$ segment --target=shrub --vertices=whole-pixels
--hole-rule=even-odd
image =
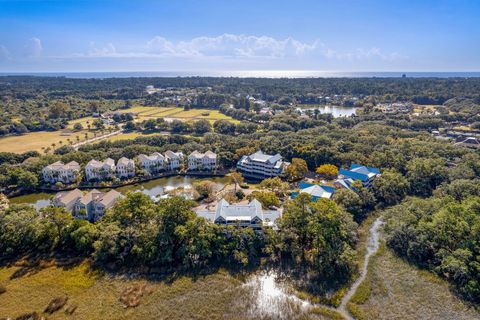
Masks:
[[[63,307],[66,303],[68,301],[68,297],[66,296],[62,297],[59,297],[52,299],[44,311],[46,313],[50,313],[51,314],[57,311]]]

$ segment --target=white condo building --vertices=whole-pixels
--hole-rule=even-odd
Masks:
[[[183,162],[183,153],[181,152],[173,152],[169,150],[165,152],[165,159],[167,166],[166,166],[168,171],[172,171],[180,169],[181,166]]]
[[[211,151],[208,151],[204,153],[201,153],[196,150],[188,156],[188,170],[195,171],[199,171],[203,170],[212,171],[217,168],[217,155]]]
[[[250,227],[256,230],[260,230],[266,226],[276,228],[276,220],[281,216],[282,212],[279,210],[263,210],[261,204],[258,200],[254,199],[248,204],[230,204],[224,199],[223,199],[217,203],[216,211],[202,210],[196,211],[197,215],[203,217],[216,224],[228,225],[242,227]]]
[[[237,169],[246,177],[261,179],[268,178],[281,175],[286,167],[290,163],[282,161],[282,156],[279,154],[273,155],[269,155],[265,154],[260,150],[249,156],[244,156],[238,161],[237,165]]]
[[[85,168],[85,172],[86,180],[90,181],[91,180],[98,180],[113,179],[116,169],[115,162],[112,158],[108,158],[103,161],[92,160],[88,162]]]
[[[53,184],[59,182],[67,184],[73,183],[77,178],[80,170],[80,166],[77,162],[73,161],[66,164],[60,161],[55,162],[43,168],[42,172],[43,180],[48,183],[52,183]]]
[[[130,178],[134,176],[135,176],[135,164],[134,160],[126,158],[127,157],[123,157],[118,160],[116,167],[116,171],[117,175],[120,179],[125,178]]]
[[[60,192],[56,194],[52,201],[52,205],[56,207],[64,207],[73,214],[76,218],[88,220],[92,222],[96,221],[104,215],[107,209],[113,207],[117,200],[123,197],[121,194],[113,189],[105,193],[94,189],[85,194],[79,189],[75,189],[71,191]]]
[[[157,152],[155,152],[150,155],[140,154],[138,157],[138,161],[141,168],[142,168],[151,174],[157,173],[166,169],[166,164],[165,157],[161,154]]]

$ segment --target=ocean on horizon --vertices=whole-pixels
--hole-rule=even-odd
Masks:
[[[32,76],[63,77],[70,78],[94,78],[98,79],[107,78],[153,77],[228,77],[251,78],[376,78],[399,78],[404,76],[410,78],[465,78],[480,77],[480,72],[342,72],[320,71],[296,70],[250,70],[245,71],[157,71],[147,72],[143,71],[133,72],[0,72],[0,76],[21,76],[19,75]]]

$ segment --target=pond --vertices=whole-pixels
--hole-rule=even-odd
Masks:
[[[140,183],[116,188],[116,190],[123,194],[127,194],[129,192],[141,192],[149,196],[153,199],[157,199],[165,195],[169,191],[179,188],[189,189],[195,181],[211,181],[217,183],[217,188],[221,189],[224,185],[228,183],[229,177],[221,177],[201,178],[185,176],[175,176],[173,177],[161,178]],[[32,204],[35,208],[40,209],[49,205],[51,199],[55,193],[35,193],[11,198],[9,199],[11,204],[17,204],[21,203]],[[98,188],[103,191],[109,190]]]
[[[296,110],[302,113],[304,113],[308,110],[312,111],[312,113],[315,109],[319,110],[320,114],[332,114],[334,118],[343,117],[349,117],[356,114],[356,112],[357,108],[353,107],[349,107],[335,106],[328,105],[326,106],[320,106],[312,108],[297,108]]]

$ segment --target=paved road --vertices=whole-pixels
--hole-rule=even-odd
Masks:
[[[120,130],[99,136],[83,141],[73,145],[71,146],[76,150],[81,146],[87,144],[109,138],[109,137],[117,135],[122,133],[123,131],[124,130]]]

